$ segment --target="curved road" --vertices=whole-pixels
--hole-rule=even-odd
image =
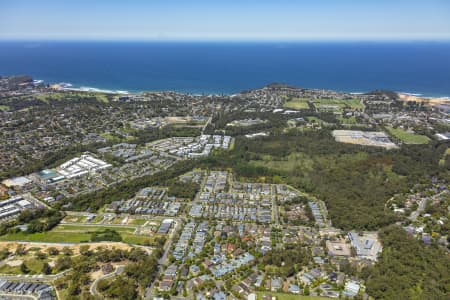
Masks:
[[[94,296],[101,298],[103,298],[101,294],[97,292],[97,285],[100,280],[115,277],[116,275],[120,275],[124,270],[124,266],[119,266],[115,269],[116,270],[112,272],[99,277],[93,282],[90,288],[90,293]]]

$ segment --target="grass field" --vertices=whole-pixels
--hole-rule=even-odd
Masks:
[[[392,135],[401,140],[403,143],[408,144],[426,144],[431,140],[426,136],[407,132],[404,130],[399,128],[387,127],[387,129],[391,135]]]
[[[90,241],[92,232],[105,230],[106,229],[111,229],[117,231],[121,236],[124,242],[135,244],[142,244],[148,241],[152,241],[154,237],[145,235],[137,235],[133,234],[134,230],[133,228],[126,228],[109,226],[93,226],[71,225],[57,225],[55,228],[48,232],[38,233],[33,233],[31,234],[23,232],[8,234],[0,236],[0,241],[25,241],[40,242],[63,243],[73,243],[86,242]]]
[[[307,121],[312,122],[317,124],[321,124],[323,121],[320,119],[314,116],[308,116],[307,118],[306,116]]]
[[[257,299],[260,300],[262,299],[263,295],[270,295],[276,297],[277,300],[329,300],[330,298],[315,296],[306,296],[291,294],[285,293],[265,292],[257,292]]]
[[[75,216],[69,215],[64,218],[64,222],[71,223],[85,223],[85,222],[87,218],[86,216]]]
[[[293,98],[292,100],[285,102],[286,103],[282,106],[285,108],[296,109],[309,109],[308,100],[310,99],[300,98]]]
[[[5,111],[9,110],[9,106],[4,105],[0,105],[0,109],[1,111]]]

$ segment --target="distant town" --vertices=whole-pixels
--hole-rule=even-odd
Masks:
[[[405,259],[403,243],[410,245],[429,259],[442,259],[443,269],[428,271],[438,277],[448,275],[450,252],[450,191],[450,100],[443,98],[425,98],[381,90],[358,94],[294,87],[276,83],[231,95],[193,95],[167,91],[121,94],[84,91],[34,81],[30,76],[0,76],[0,298],[11,299],[322,299],[391,299],[384,286],[397,283],[395,279],[386,281],[384,274],[402,277],[393,270],[386,271],[384,264]],[[449,295],[446,290],[423,270],[416,270],[426,275],[415,280],[427,283],[425,276],[436,285],[428,295]],[[132,298],[121,298],[125,292]]]

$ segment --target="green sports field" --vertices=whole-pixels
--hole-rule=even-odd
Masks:
[[[430,140],[427,136],[411,133],[399,128],[387,127],[387,129],[391,135],[392,135],[401,140],[403,143],[408,144],[427,144]]]

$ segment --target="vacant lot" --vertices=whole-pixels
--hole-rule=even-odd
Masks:
[[[427,136],[411,133],[399,128],[387,127],[387,129],[391,135],[392,135],[401,140],[403,143],[408,144],[427,144],[430,140]]]

